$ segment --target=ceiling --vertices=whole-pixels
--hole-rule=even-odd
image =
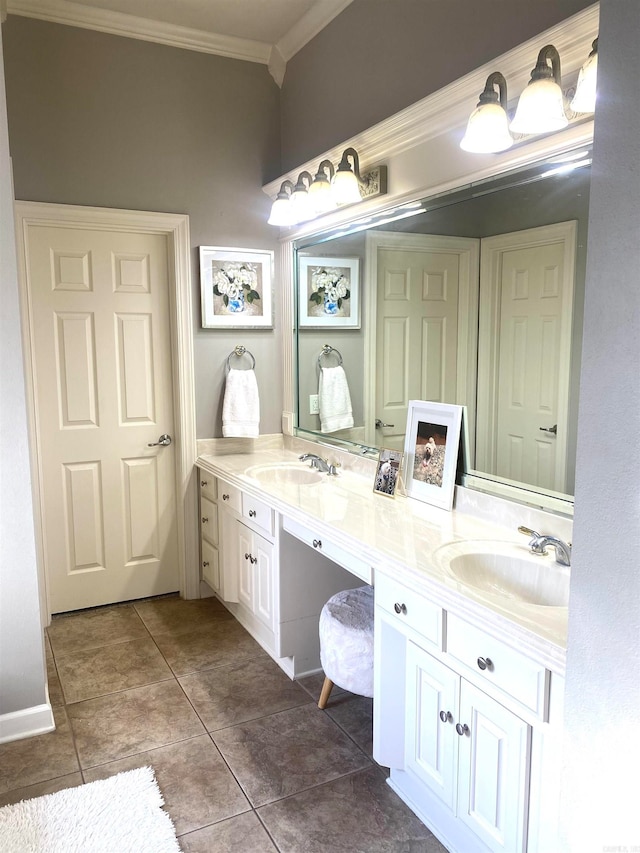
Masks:
[[[6,0],[9,13],[113,33],[266,64],[280,86],[282,82],[287,61],[343,10],[353,0],[72,0]]]

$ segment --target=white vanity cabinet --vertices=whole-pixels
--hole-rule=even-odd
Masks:
[[[216,593],[221,591],[219,548],[219,529],[216,485],[217,486],[216,478],[199,470],[200,545],[201,571],[201,577]]]
[[[549,723],[551,674],[543,666],[417,592],[380,573],[376,580],[376,636],[374,718],[374,758],[391,769],[390,784],[453,853],[500,851],[504,853],[531,853],[545,850],[546,839],[553,838],[554,807],[544,789],[548,780],[555,787],[552,751],[557,748],[557,738]],[[527,818],[535,811],[535,825]]]

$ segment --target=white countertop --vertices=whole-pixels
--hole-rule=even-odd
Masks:
[[[321,475],[320,482],[302,485],[254,479],[245,472],[253,466],[288,464],[304,468],[296,453],[285,449],[269,449],[251,453],[203,454],[196,459],[198,466],[268,503],[281,514],[317,530],[318,536],[323,536],[369,562],[372,567],[398,579],[539,661],[557,674],[564,675],[567,631],[567,607],[551,607],[530,604],[511,597],[492,595],[460,582],[447,570],[445,562],[439,558],[438,549],[453,542],[467,540],[510,542],[528,555],[527,539],[509,529],[455,510],[449,512],[401,495],[391,498],[373,493],[373,480],[345,470],[336,476]]]

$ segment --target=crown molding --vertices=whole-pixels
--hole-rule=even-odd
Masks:
[[[295,182],[299,173],[304,170],[314,173],[318,163],[325,158],[337,163],[345,148],[351,146],[359,152],[366,172],[367,165],[379,163],[465,124],[483,89],[488,75],[493,71],[500,70],[507,79],[511,100],[516,98],[527,84],[540,47],[552,42],[560,52],[563,78],[575,75],[586,59],[593,40],[598,34],[599,7],[597,3],[538,35],[387,119],[289,171],[262,188],[273,199],[285,179]]]
[[[272,46],[265,42],[222,35],[134,16],[127,14],[86,6],[66,0],[7,0],[8,13],[112,34],[210,54],[269,65]]]
[[[290,59],[348,6],[353,0],[323,0],[315,5],[277,42],[276,46],[286,63]]]

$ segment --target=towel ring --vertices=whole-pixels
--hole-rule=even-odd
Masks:
[[[322,348],[322,350],[317,359],[318,367],[322,369],[322,363],[321,361],[324,356],[327,356],[333,353],[336,355],[339,360],[338,365],[340,367],[343,363],[343,359],[341,353],[335,348],[330,345],[326,344]]]
[[[234,349],[228,356],[226,360],[226,365],[227,371],[231,369],[230,359],[233,357],[241,358],[245,354],[251,358],[252,362],[251,369],[254,369],[256,363],[255,358],[251,352],[246,349],[243,345],[237,345]]]

